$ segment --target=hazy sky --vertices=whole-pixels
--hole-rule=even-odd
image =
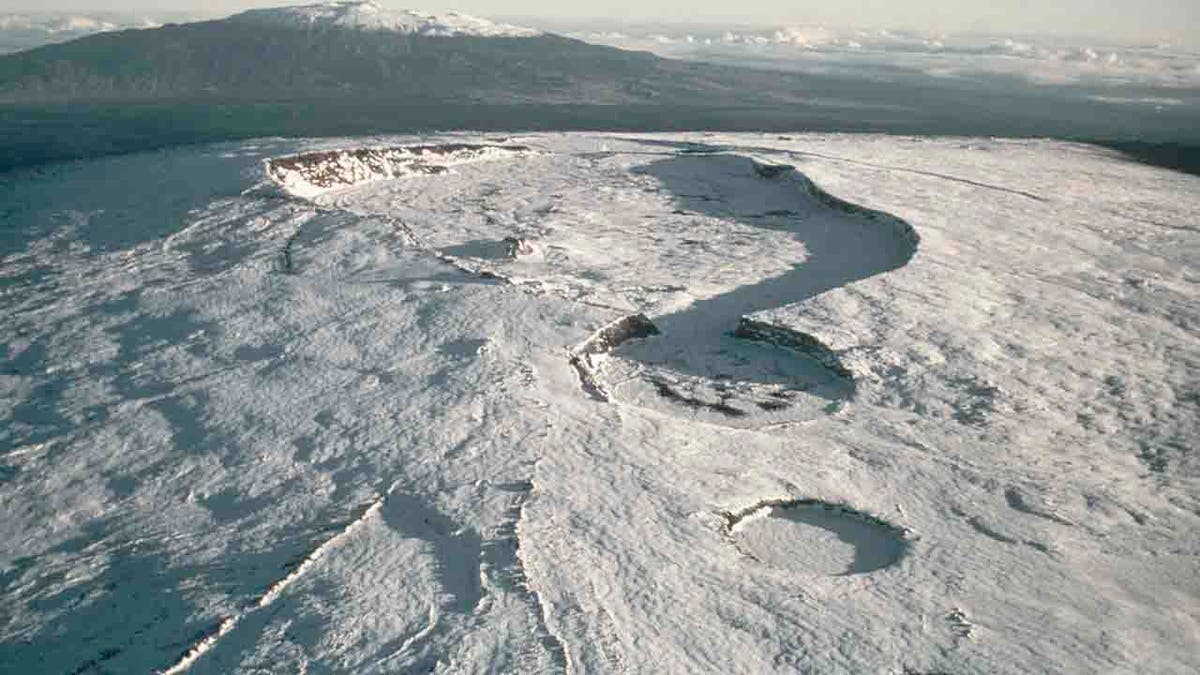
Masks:
[[[455,9],[483,16],[544,16],[550,18],[596,18],[637,20],[734,21],[744,24],[776,24],[911,28],[935,31],[1025,32],[1107,36],[1120,38],[1181,40],[1190,43],[1200,43],[1200,0],[590,0],[584,3],[553,0],[380,0],[382,4],[398,8],[409,7],[434,11]],[[177,10],[205,15],[224,14],[251,7],[311,3],[285,0],[55,0],[0,0],[0,10],[87,11],[142,9],[149,11]]]

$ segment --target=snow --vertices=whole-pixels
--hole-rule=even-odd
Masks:
[[[822,505],[801,504],[779,505],[772,504],[757,508],[750,514],[738,520],[730,529],[740,551],[758,562],[775,567],[793,570],[800,574],[816,574],[827,576],[870,573],[895,564],[904,552],[903,538],[890,529],[844,511]]]
[[[266,160],[266,174],[287,193],[298,197],[312,198],[341,189],[360,186],[372,182],[422,174],[436,174],[450,171],[453,166],[469,162],[482,161],[527,153],[527,148],[480,144],[459,144],[452,146],[423,146],[367,148],[312,153],[291,157],[279,157]]]
[[[391,32],[438,37],[465,36],[490,37],[535,37],[542,33],[534,29],[502,24],[456,12],[433,14],[415,10],[392,10],[369,0],[362,1],[354,0],[250,10],[233,16],[229,20],[286,27],[313,28],[343,28],[376,32]]]
[[[1124,672],[1194,672],[1200,664],[1200,491],[1200,373],[1199,179],[1137,164],[1092,147],[1052,141],[855,136],[537,134],[502,138],[461,135],[308,141],[263,140],[110,158],[13,173],[3,185],[5,360],[0,383],[0,573],[0,671],[9,672]]]

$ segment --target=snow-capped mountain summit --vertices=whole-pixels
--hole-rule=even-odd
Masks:
[[[390,32],[436,37],[470,36],[479,37],[533,37],[543,34],[534,29],[498,23],[456,12],[433,14],[415,10],[393,10],[370,0],[348,0],[297,6],[256,9],[233,16],[230,20],[286,27],[317,28],[347,28],[367,31]]]
[[[0,102],[84,100],[189,100],[199,95],[210,101],[295,100],[343,101],[353,91],[355,106],[376,100],[393,120],[399,101],[410,111],[412,102],[600,104],[670,101],[675,105],[708,106],[715,92],[737,91],[742,101],[769,102],[781,99],[780,91],[800,89],[782,84],[778,76],[669,61],[644,52],[631,52],[454,13],[438,15],[390,9],[366,0],[253,10],[224,19],[162,26],[154,30],[102,33],[0,59]],[[319,119],[341,119],[342,115],[326,112]],[[433,118],[444,124],[447,112],[439,111]]]

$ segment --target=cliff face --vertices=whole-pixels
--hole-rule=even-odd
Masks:
[[[292,194],[304,197],[312,197],[327,191],[409,175],[443,173],[453,165],[482,159],[528,153],[529,149],[523,146],[508,145],[460,144],[442,144],[437,145],[371,148],[314,152],[268,160],[265,168],[269,178]]]

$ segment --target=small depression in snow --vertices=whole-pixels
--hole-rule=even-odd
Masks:
[[[765,504],[730,518],[729,535],[740,551],[762,563],[777,568],[833,576],[843,576],[870,573],[895,564],[902,556],[906,545],[902,530],[871,517],[842,507],[819,502],[801,501]]]

